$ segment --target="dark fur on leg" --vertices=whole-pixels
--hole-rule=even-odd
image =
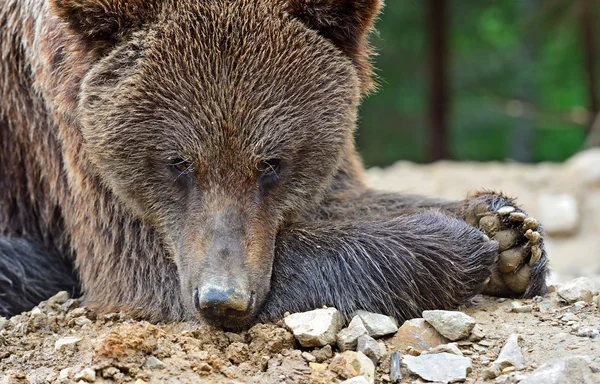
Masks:
[[[456,307],[474,294],[481,291],[483,283],[490,274],[497,252],[497,244],[487,240],[481,232],[458,219],[449,217],[437,210],[383,220],[362,219],[358,220],[317,222],[303,225],[299,223],[285,229],[278,238],[276,258],[273,270],[271,293],[261,315],[262,320],[281,317],[286,311],[297,312],[318,308],[324,305],[336,307],[347,317],[357,310],[366,310],[394,316],[400,321],[421,315],[422,310]]]
[[[72,268],[59,258],[46,253],[27,240],[20,238],[14,238],[0,237],[0,316],[11,316],[30,309],[42,301],[62,290],[66,290],[72,294],[78,294],[78,284]]]

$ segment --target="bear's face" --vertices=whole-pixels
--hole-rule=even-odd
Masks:
[[[162,6],[154,5],[151,18],[105,49],[103,41],[102,54],[83,79],[77,113],[86,151],[103,183],[137,216],[151,225],[160,233],[178,268],[183,296],[191,310],[224,326],[244,325],[257,314],[268,295],[276,234],[281,226],[317,203],[321,195],[326,192],[346,153],[351,150],[361,83],[355,61],[333,43],[290,14],[297,1],[215,1],[208,2],[184,1]]]

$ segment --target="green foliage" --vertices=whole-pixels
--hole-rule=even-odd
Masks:
[[[448,143],[452,158],[459,160],[503,160],[511,158],[528,161],[562,161],[580,149],[585,139],[586,127],[571,120],[572,110],[587,108],[588,87],[585,77],[580,29],[577,14],[579,2],[567,0],[448,0],[449,32],[447,36],[450,56],[448,68],[451,106],[449,113],[450,138]],[[427,106],[428,87],[425,2],[410,0],[388,1],[377,27],[380,33],[371,39],[379,54],[375,62],[380,78],[380,91],[364,101],[357,141],[367,165],[386,165],[402,158],[423,163],[427,158]],[[600,34],[600,8],[596,28]]]

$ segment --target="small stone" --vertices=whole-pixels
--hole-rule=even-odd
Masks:
[[[469,341],[477,342],[483,339],[486,335],[483,329],[477,323],[473,328],[469,337]]]
[[[366,376],[358,376],[344,381],[339,384],[369,384],[369,381],[364,377]]]
[[[369,383],[374,383],[375,367],[372,361],[361,352],[346,351],[335,356],[328,368],[342,378],[347,379],[362,375],[367,379]]]
[[[164,369],[166,366],[162,361],[153,356],[150,356],[146,361],[144,365],[147,368],[153,370],[157,370]]]
[[[355,315],[360,317],[364,325],[368,331],[370,337],[376,338],[392,334],[398,331],[398,324],[396,319],[390,316],[363,311],[358,311]]]
[[[425,354],[417,357],[406,355],[403,358],[403,362],[411,373],[415,374],[428,381],[445,382],[449,382],[464,381],[472,368],[472,363],[470,358],[443,352],[436,354]]]
[[[331,345],[327,345],[322,348],[313,350],[312,354],[316,359],[316,363],[321,363],[326,360],[332,357],[333,355],[333,351]]]
[[[307,352],[302,352],[301,356],[308,362],[316,362],[316,360],[315,356]]]
[[[316,371],[324,371],[328,369],[328,365],[326,364],[310,362],[309,365],[310,368]]]
[[[226,348],[225,353],[226,358],[233,363],[238,365],[243,362],[247,361],[249,354],[249,348],[247,344],[238,342],[233,342]]]
[[[543,209],[538,209],[538,220],[543,223],[545,232],[551,235],[568,235],[573,234],[578,230],[580,219],[578,203],[575,197],[566,193],[560,193],[558,194],[541,194],[537,199],[539,207]],[[553,207],[550,209],[547,207]]]
[[[70,298],[70,294],[65,291],[61,291],[56,294],[48,299],[47,302],[50,304],[55,304],[60,305],[66,303]]]
[[[75,319],[75,324],[79,326],[87,325],[92,323],[92,320],[91,320],[86,317],[82,316]]]
[[[484,379],[489,380],[501,375],[508,368],[513,367],[517,369],[522,369],[524,366],[523,361],[523,357],[519,342],[523,338],[517,334],[511,334],[502,349],[497,359],[491,364],[489,368],[485,369],[482,373]]]
[[[406,351],[410,346],[414,350],[420,352],[427,350],[438,345],[448,343],[448,339],[439,334],[433,327],[422,318],[418,318],[405,321],[396,334],[389,342],[393,350]]]
[[[397,352],[393,352],[390,358],[390,381],[394,384],[400,383],[402,379],[401,369],[400,354]]]
[[[560,320],[566,323],[569,322],[575,321],[575,322],[580,320],[578,316],[572,313],[568,312],[561,317]]]
[[[40,308],[38,307],[34,307],[31,311],[31,317],[37,317],[43,315],[44,315]]]
[[[321,309],[300,313],[292,314],[283,319],[286,327],[290,329],[300,344],[305,347],[323,346],[327,344],[334,344],[336,341],[336,336],[343,324],[342,316],[338,310],[334,308],[329,308],[325,309]]]
[[[558,296],[564,300],[568,303],[573,303],[579,301],[583,301],[587,303],[592,301],[594,289],[595,289],[593,281],[586,277],[580,277],[563,284],[562,284],[558,290]]]
[[[77,381],[82,380],[86,382],[94,382],[96,379],[96,373],[94,369],[90,368],[85,368],[79,372],[74,375],[73,378]]]
[[[445,352],[461,356],[463,356],[463,354],[456,343],[451,343],[447,344],[443,344],[430,349],[429,350],[424,352],[426,354],[432,354]]]
[[[594,382],[591,376],[591,371],[589,367],[591,359],[586,356],[570,356],[570,357],[555,359],[548,362],[537,369],[530,375],[522,379],[519,384],[538,384],[542,383],[547,384],[591,384]]]
[[[423,316],[428,323],[430,324],[441,334],[452,341],[463,339],[468,337],[471,331],[474,327],[476,323],[475,319],[461,312],[457,311],[431,310],[433,311],[424,311]]]
[[[0,331],[7,325],[9,321],[4,317],[0,316]]]
[[[363,335],[359,337],[357,345],[357,351],[361,352],[371,359],[376,366],[380,360],[386,353],[386,348],[384,343],[378,341],[371,337],[367,335]]]
[[[518,313],[531,313],[533,308],[532,305],[525,305],[520,302],[514,300],[511,304],[511,312]]]
[[[56,340],[55,345],[55,351],[61,351],[62,349],[72,345],[75,345],[81,341],[83,339],[80,337],[73,336],[69,336]]]
[[[352,350],[356,350],[358,339],[360,336],[367,335],[368,331],[364,325],[363,322],[359,316],[355,316],[350,323],[347,328],[343,329],[337,333],[336,338],[337,344],[341,351]]]

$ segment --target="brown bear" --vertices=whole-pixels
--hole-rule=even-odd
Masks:
[[[6,316],[27,309],[61,289],[83,292],[85,303],[102,311],[123,311],[155,321],[202,319],[231,328],[325,305],[337,307],[347,316],[359,309],[389,314],[401,320],[419,315],[422,310],[457,306],[476,293],[530,297],[546,293],[547,262],[540,226],[505,195],[482,191],[456,202],[372,191],[364,185],[362,166],[353,143],[359,102],[373,88],[367,36],[381,7],[381,0],[17,0],[0,3],[0,173],[0,312]]]

